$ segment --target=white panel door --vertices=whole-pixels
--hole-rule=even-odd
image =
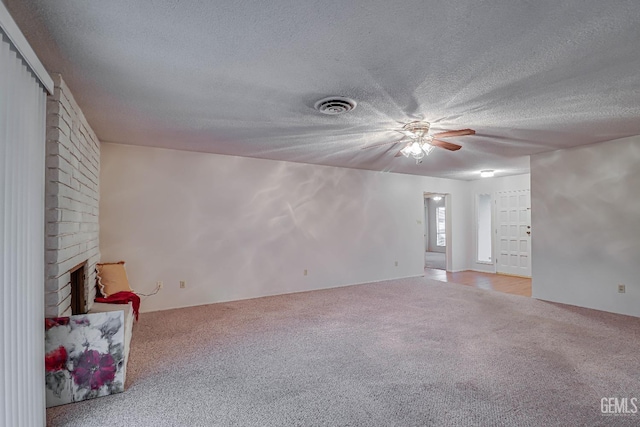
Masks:
[[[497,192],[496,209],[497,226],[496,230],[497,244],[496,271],[500,273],[520,276],[531,277],[531,249],[530,190],[515,190],[515,191]]]

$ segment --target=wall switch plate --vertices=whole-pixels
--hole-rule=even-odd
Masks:
[[[158,290],[162,289],[163,287],[163,282],[161,281],[157,281],[156,284]]]
[[[625,293],[626,291],[626,286],[623,284],[619,284],[618,287],[618,292],[621,293]]]
[[[303,274],[305,276],[309,275],[308,274],[308,270],[306,269],[304,269]]]
[[[398,264],[398,261],[395,261],[395,265],[397,268]]]
[[[185,289],[186,287],[186,281],[182,280],[179,283],[179,285],[181,289]]]

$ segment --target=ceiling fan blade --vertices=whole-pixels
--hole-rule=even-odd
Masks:
[[[444,141],[436,139],[433,139],[430,143],[432,145],[452,151],[456,151],[463,147],[459,146],[461,145],[451,143]]]
[[[404,140],[406,138],[401,138],[401,139],[394,141],[390,141],[379,143],[362,146],[361,149],[365,149],[374,148],[378,147],[392,144],[396,144]]]
[[[398,157],[403,156],[402,152],[401,150],[397,152],[394,157]]]
[[[446,131],[437,133],[433,135],[435,138],[452,137],[458,136],[473,135],[476,133],[475,130],[471,129],[461,129],[463,130]]]

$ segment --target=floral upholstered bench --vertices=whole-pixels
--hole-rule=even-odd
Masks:
[[[62,317],[45,319],[46,402],[48,407],[94,398],[124,391],[128,358],[134,321],[140,304],[140,298],[130,289],[124,268],[124,262],[98,264],[99,291],[103,296],[97,299],[88,313]]]
[[[89,313],[99,313],[123,311],[124,337],[124,343],[123,356],[124,356],[122,369],[123,371],[123,385],[126,378],[126,371],[134,321],[134,315],[132,303],[125,304],[117,304],[99,303],[95,302]]]
[[[95,312],[103,307],[94,307],[91,313],[62,317],[45,319],[45,367],[46,405],[50,407],[117,393],[124,391],[127,362],[133,322],[133,314],[131,305],[117,305],[106,304],[105,311]]]

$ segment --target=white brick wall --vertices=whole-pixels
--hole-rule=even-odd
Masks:
[[[95,297],[95,265],[100,260],[98,218],[100,149],[98,140],[60,75],[52,75],[55,83],[55,92],[47,101],[46,185],[45,288],[45,310],[48,317],[70,315],[70,269],[86,261],[87,291],[87,304],[90,309]]]

